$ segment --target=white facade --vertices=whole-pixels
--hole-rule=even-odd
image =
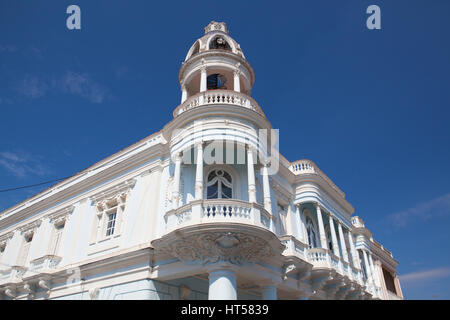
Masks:
[[[39,194],[0,213],[0,299],[403,299],[396,270],[397,264],[390,252],[377,242],[359,217],[353,216],[354,208],[346,201],[344,193],[310,160],[288,161],[262,143],[260,130],[265,128],[271,144],[277,138],[271,134],[272,127],[257,102],[250,97],[255,74],[239,46],[230,36],[224,23],[211,22],[205,29],[205,35],[193,44],[180,70],[181,103],[174,111],[174,119],[161,130]]]

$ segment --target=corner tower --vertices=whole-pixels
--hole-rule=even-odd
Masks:
[[[202,37],[195,41],[189,50],[179,72],[179,80],[182,92],[181,101],[181,105],[174,111],[174,117],[178,115],[189,108],[206,102],[204,93],[214,90],[215,94],[211,96],[208,94],[208,99],[214,102],[220,103],[225,102],[234,102],[240,100],[241,105],[260,111],[259,105],[250,98],[251,91],[255,78],[253,69],[246,59],[242,50],[237,42],[229,36],[225,23],[212,21],[204,28],[205,33]],[[242,93],[238,95],[232,93]]]

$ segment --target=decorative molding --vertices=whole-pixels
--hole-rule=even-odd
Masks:
[[[91,300],[98,300],[99,294],[100,292],[100,288],[96,287],[89,289],[89,295]]]
[[[25,237],[30,236],[33,234],[34,234],[35,230],[41,225],[42,221],[42,219],[39,219],[32,222],[18,228],[17,230],[22,233]]]
[[[73,204],[47,216],[54,225],[60,225],[64,223],[65,223],[68,218],[69,215],[73,212],[74,208]]]
[[[90,197],[90,199],[96,207],[100,207],[102,208],[109,202],[113,200],[118,200],[119,202],[121,197],[125,197],[131,188],[133,188],[136,182],[135,178],[124,181],[124,182],[109,188]]]
[[[160,250],[176,257],[186,263],[200,263],[204,265],[220,262],[228,262],[235,265],[241,265],[247,263],[253,263],[277,255],[266,241],[259,237],[241,232],[228,232],[224,231],[220,232],[208,231],[204,231],[184,237],[181,237],[161,248]]]

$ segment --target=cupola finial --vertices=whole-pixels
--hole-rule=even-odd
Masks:
[[[228,34],[228,30],[225,23],[224,22],[220,22],[212,21],[204,28],[205,34],[211,32],[216,31],[220,31],[225,33]]]

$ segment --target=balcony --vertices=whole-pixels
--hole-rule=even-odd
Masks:
[[[62,258],[58,256],[50,255],[46,255],[42,257],[34,260],[30,262],[30,266],[29,271],[33,273],[45,273],[49,272],[57,267],[60,262]]]
[[[26,268],[21,266],[13,266],[7,269],[0,270],[0,285],[2,285],[8,283],[20,283],[22,278],[22,277],[26,271]]]
[[[166,234],[176,229],[189,225],[197,225],[209,223],[225,223],[229,224],[233,223],[246,224],[264,228],[270,231],[271,221],[273,218],[262,206],[256,203],[250,203],[245,201],[232,199],[212,199],[208,200],[195,200],[177,209],[168,211],[165,216],[166,226]]]
[[[345,193],[340,190],[331,180],[331,179],[322,172],[318,167],[318,166],[311,161],[306,159],[301,159],[303,160],[298,160],[294,162],[290,163],[289,169],[292,172],[296,175],[317,175],[324,179],[336,192],[344,198],[345,198]]]
[[[234,199],[210,199],[206,200],[195,200],[179,208],[168,211],[165,215],[166,229],[163,236],[151,242],[158,255],[175,257],[189,265],[196,264],[200,266],[218,263],[229,263],[235,265],[239,265],[275,259],[279,261],[285,248],[272,230],[274,225],[273,221],[274,217],[265,210],[260,204]]]
[[[175,117],[179,116],[182,113],[197,107],[208,105],[220,104],[240,106],[254,111],[264,116],[264,114],[262,110],[258,104],[254,99],[247,95],[236,91],[228,90],[209,90],[202,92],[198,93],[190,97],[184,102],[180,105],[174,110],[173,115]]]
[[[313,281],[317,283],[316,288],[325,288],[327,285],[332,286],[337,283],[341,283],[341,287],[345,288],[350,292],[355,290],[351,288],[361,288],[365,286],[365,284],[362,280],[361,275],[361,271],[339,257],[335,255],[327,249],[321,248],[310,248],[307,255],[308,262],[312,264],[311,277]],[[372,291],[368,290],[371,294]]]

